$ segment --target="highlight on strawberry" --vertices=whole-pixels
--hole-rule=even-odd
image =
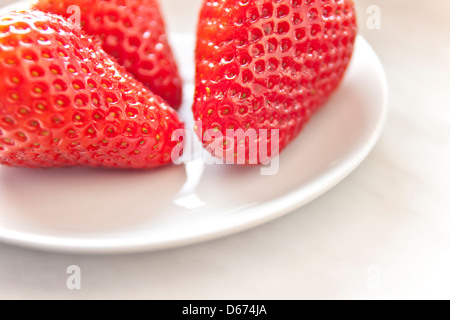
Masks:
[[[103,49],[111,55],[137,79],[153,92],[167,101],[172,107],[177,108],[182,104],[182,81],[167,37],[165,25],[157,0],[35,0],[32,9],[60,15],[70,19],[74,12],[70,9],[75,6],[80,8],[80,22],[83,29],[87,34],[98,37],[102,43]]]
[[[202,122],[202,127],[195,130],[205,146],[214,156],[238,163],[243,162],[236,150],[244,150],[246,164],[263,162],[258,150],[271,150],[270,146],[261,149],[261,144],[271,145],[271,132],[277,129],[279,153],[298,135],[314,113],[325,103],[340,84],[351,58],[357,33],[354,4],[352,0],[204,0],[199,19],[196,53],[196,87],[193,108],[195,120]],[[211,138],[211,132],[219,132],[222,137],[228,137],[230,131],[241,130],[245,133],[252,132],[241,138],[221,139],[217,141]],[[217,144],[221,144],[221,150],[217,150]],[[265,138],[260,132],[266,133]]]
[[[134,169],[158,167],[172,162],[171,153],[178,143],[171,140],[172,132],[184,128],[176,112],[161,98],[148,90],[130,75],[116,61],[103,51],[101,44],[62,17],[37,11],[23,11],[0,15],[0,163],[8,166],[29,167],[85,166]]]

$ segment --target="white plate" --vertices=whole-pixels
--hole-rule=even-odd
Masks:
[[[354,57],[341,88],[307,126],[304,131],[281,155],[279,173],[273,176],[262,176],[258,167],[244,167],[213,165],[205,165],[199,159],[184,166],[171,166],[154,171],[126,172],[77,168],[50,170],[37,170],[10,168],[0,168],[0,240],[12,244],[48,250],[84,253],[123,253],[166,249],[210,240],[252,228],[280,217],[314,200],[348,176],[369,154],[382,132],[387,112],[387,88],[383,69],[375,53],[362,37],[358,37]],[[172,40],[186,84],[183,117],[189,123],[193,92],[193,37],[189,35],[173,35]]]

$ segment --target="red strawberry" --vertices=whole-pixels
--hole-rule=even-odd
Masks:
[[[100,0],[96,1],[88,0],[37,0],[32,8],[50,13],[58,14],[68,18],[75,13],[69,8],[74,5],[81,7],[81,25],[87,34],[100,36],[104,50],[111,55],[132,74],[152,91],[162,97],[173,107],[179,108],[182,98],[182,82],[166,35],[164,22],[162,18],[157,0]]]
[[[215,130],[226,136],[226,129],[259,130],[278,129],[280,151],[295,138],[312,115],[329,97],[339,84],[351,58],[357,31],[353,0],[204,0],[199,20],[196,59],[197,68],[196,77],[196,90],[193,108],[195,119],[202,122],[202,137],[206,136],[207,131]],[[249,159],[249,147],[246,145],[246,163],[262,162],[261,159]],[[238,149],[238,141],[234,142],[234,150]],[[264,141],[259,134],[255,140]],[[220,157],[225,156],[229,150],[225,150],[224,155],[215,154]],[[208,146],[208,141],[203,140],[204,146]],[[231,144],[223,148],[230,148]]]
[[[171,162],[171,153],[177,142],[171,142],[172,131],[183,127],[176,114],[163,100],[146,89],[103,51],[100,45],[61,17],[36,11],[12,12],[0,17],[0,103],[0,163],[11,166],[30,167],[84,166],[126,168],[152,168]]]

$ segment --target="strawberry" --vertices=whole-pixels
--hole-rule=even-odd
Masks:
[[[338,87],[351,58],[357,33],[354,3],[350,0],[204,0],[199,21],[196,54],[196,89],[193,109],[195,120],[201,121],[202,129],[197,130],[205,146],[210,145],[208,131],[218,132],[227,137],[227,130],[256,131],[256,142],[269,144],[274,129],[279,135],[279,151],[283,150],[299,133],[310,118]],[[235,151],[244,144],[245,163],[261,163],[261,159],[251,159],[248,142],[235,140],[234,144],[225,144],[223,154],[214,154],[218,157],[228,157],[228,150]],[[267,139],[262,139],[260,132],[267,132]]]
[[[78,6],[81,10],[81,25],[87,34],[98,36],[102,40],[104,50],[111,55],[134,76],[152,91],[162,97],[173,107],[179,108],[182,98],[182,82],[166,35],[164,22],[162,18],[157,0],[100,0],[96,1],[88,0],[38,0],[33,4],[33,9],[61,15],[67,18],[73,17],[74,12],[71,6]]]
[[[171,141],[172,132],[183,127],[175,111],[160,98],[146,89],[102,50],[100,44],[61,17],[36,11],[22,11],[0,16],[0,101],[0,163],[8,166],[33,167],[87,166],[121,168],[152,168],[171,162],[171,153],[177,143]]]

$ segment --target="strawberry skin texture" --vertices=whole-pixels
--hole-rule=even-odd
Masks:
[[[194,118],[202,123],[202,131],[197,130],[197,134],[204,138],[207,130],[219,130],[225,137],[227,129],[233,130],[240,129],[244,130],[279,129],[279,150],[283,150],[299,133],[310,118],[327,100],[340,83],[351,58],[357,33],[356,19],[353,0],[205,0],[200,14],[196,52],[196,89],[193,108]],[[249,149],[246,145],[246,163],[249,163]],[[225,157],[227,150],[222,154],[214,154],[218,157]],[[235,141],[234,150],[238,150],[238,142]],[[208,142],[203,138],[204,147],[208,146]]]
[[[172,131],[184,128],[176,113],[163,99],[147,90],[101,49],[100,44],[61,17],[36,11],[11,12],[0,17],[0,103],[0,163],[7,166],[24,167],[50,167],[85,166],[130,169],[152,168],[171,163],[171,152],[176,145],[171,139]]]
[[[74,13],[67,8],[74,5],[81,7],[81,24],[85,32],[90,35],[97,36],[101,39],[104,50],[113,57],[133,75],[153,92],[165,99],[172,107],[177,108],[182,104],[182,81],[170,46],[166,35],[165,26],[157,0],[38,0],[33,4],[33,9],[64,16],[69,19]]]

